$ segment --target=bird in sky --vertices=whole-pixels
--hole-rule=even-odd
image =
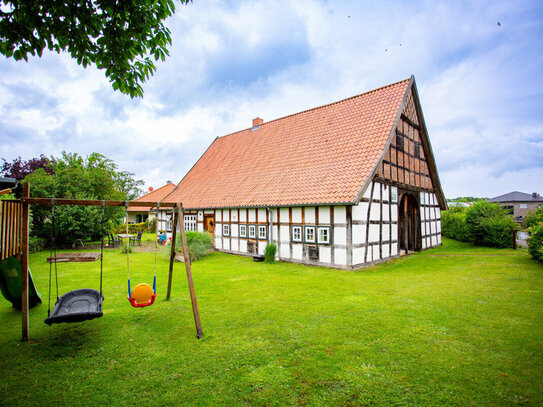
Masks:
[[[497,26],[501,26],[501,24],[498,20],[497,25]]]

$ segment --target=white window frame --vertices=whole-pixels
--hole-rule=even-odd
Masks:
[[[197,215],[184,215],[184,223],[185,231],[197,231]]]
[[[230,236],[230,224],[223,223],[222,226],[222,230],[223,236]]]
[[[327,244],[327,245],[331,244],[331,227],[329,226],[319,226],[317,229],[317,235],[318,243],[321,244]],[[321,239],[321,231],[326,231],[326,239]]]
[[[398,203],[398,191],[397,187],[391,186],[390,191],[390,197],[391,203]]]
[[[528,205],[525,203],[520,203],[519,205],[519,209],[527,209]]]
[[[239,237],[244,238],[248,237],[247,236],[247,225],[245,224],[240,224],[239,227]]]
[[[172,232],[172,215],[170,214],[166,214],[166,218],[165,216],[166,222],[166,231],[168,232]]]
[[[248,237],[253,239],[256,238],[256,225],[252,224],[253,225],[248,225]]]
[[[300,225],[292,225],[291,236],[292,241],[295,242],[302,242],[303,240],[303,233],[302,226]],[[299,238],[295,238],[296,232],[300,233],[299,234]]]
[[[265,225],[258,225],[258,239],[261,240],[266,240],[267,238],[267,226]],[[263,234],[262,232],[263,230]]]
[[[305,226],[304,229],[304,242],[307,243],[316,243],[316,227],[314,226]],[[313,239],[308,238],[308,231],[312,231],[313,237]]]

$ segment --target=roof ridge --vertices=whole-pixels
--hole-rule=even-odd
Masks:
[[[300,111],[301,112],[294,113],[265,122],[259,126],[261,126],[281,120],[295,116],[305,113],[328,107],[341,103],[373,93],[377,92],[382,90],[399,84],[403,82],[410,81],[413,75],[411,77],[386,85],[349,97],[333,102]],[[245,129],[239,130],[232,133],[227,134],[223,136],[218,136],[217,139],[220,139],[246,131],[252,129],[251,127]]]

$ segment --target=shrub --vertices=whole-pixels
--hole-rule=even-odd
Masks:
[[[469,232],[467,228],[466,221],[466,216],[467,208],[463,207],[452,207],[447,211],[443,211],[441,220],[442,224],[442,231],[443,235],[449,238],[465,242],[470,242],[470,237]]]
[[[128,233],[131,234],[135,234],[141,231],[143,232],[147,231],[148,227],[148,226],[147,222],[143,222],[141,223],[133,224],[129,224],[128,227]],[[116,234],[122,234],[126,233],[126,224],[122,224],[117,226],[116,225],[115,230],[114,230]]]
[[[209,233],[205,232],[201,232],[187,231],[186,234],[187,243],[191,261],[196,261],[208,255],[213,246],[213,242],[212,237]],[[178,235],[176,240],[176,252],[183,253],[182,243],[180,234]]]
[[[155,232],[156,230],[157,223],[157,219],[156,217],[152,219],[147,221],[147,231],[150,232]]]
[[[34,253],[34,252],[38,252],[44,250],[47,244],[47,240],[43,238],[41,238],[30,236],[29,239],[29,252]]]
[[[496,247],[512,247],[512,230],[519,229],[517,225],[505,209],[498,204],[485,201],[479,201],[468,208],[465,219],[468,233],[470,237],[470,241],[476,245]]]
[[[543,204],[536,209],[532,210],[526,214],[526,215],[523,220],[523,225],[526,229],[531,227],[539,225],[538,224],[543,222]]]
[[[274,263],[277,249],[277,247],[275,243],[268,243],[265,249],[265,262],[268,263]]]
[[[530,233],[530,236],[528,240],[528,249],[530,254],[536,259],[543,262],[543,221],[538,224],[533,226],[529,229]]]

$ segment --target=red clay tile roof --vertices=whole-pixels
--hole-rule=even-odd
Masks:
[[[161,201],[176,188],[176,185],[172,183],[169,183],[165,185],[134,200],[134,201],[155,202],[159,202]],[[130,212],[147,212],[153,208],[149,207],[129,207],[128,210]]]
[[[200,159],[181,181],[176,189],[165,198],[165,202],[181,202],[185,208],[206,208],[297,205],[354,202],[364,183],[372,173],[382,153],[410,84],[410,78],[400,82],[334,103],[264,123],[255,129],[247,129],[216,139]]]

